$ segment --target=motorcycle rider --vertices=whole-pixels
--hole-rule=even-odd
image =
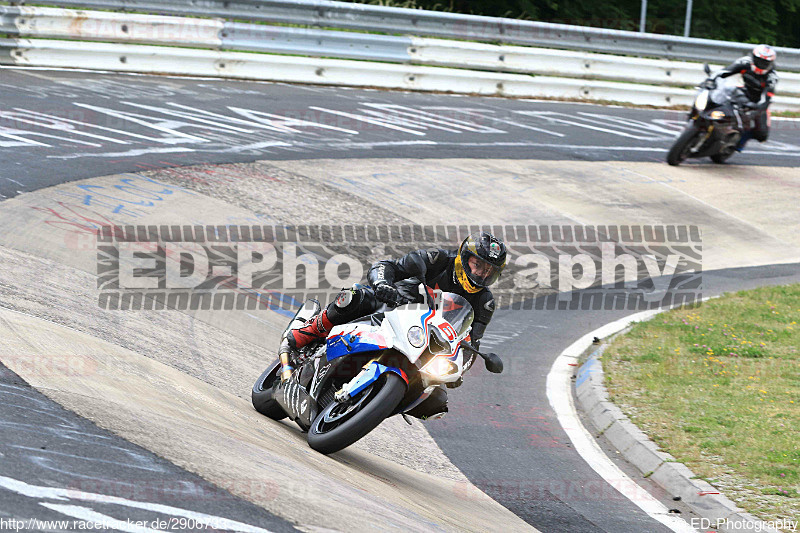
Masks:
[[[747,99],[742,102],[744,107],[756,111],[755,125],[743,132],[736,149],[740,152],[751,137],[760,142],[764,142],[768,139],[770,120],[768,110],[778,79],[774,66],[776,58],[776,51],[771,47],[762,43],[755,47],[750,54],[735,61],[715,75],[713,79],[724,78],[737,74],[741,74],[744,82],[744,93]]]
[[[507,252],[505,243],[486,232],[477,232],[468,236],[456,250],[432,249],[414,251],[396,260],[383,260],[374,264],[368,272],[369,287],[342,290],[337,297],[325,310],[311,318],[301,327],[290,330],[287,336],[288,346],[292,349],[297,350],[316,340],[324,339],[333,326],[340,325],[375,312],[384,304],[392,308],[405,303],[423,301],[417,286],[424,280],[427,286],[445,292],[452,292],[465,298],[473,308],[475,314],[470,335],[472,344],[476,349],[492,317],[495,307],[494,297],[488,287],[498,280],[506,264]],[[442,415],[447,412],[447,393],[438,386],[427,400],[407,414],[424,419]]]

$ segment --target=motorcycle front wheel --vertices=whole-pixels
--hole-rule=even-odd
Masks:
[[[689,127],[683,131],[674,143],[668,153],[667,158],[668,165],[677,166],[687,158],[689,153],[689,150],[699,132],[698,130],[692,127]]]
[[[721,164],[725,163],[733,154],[735,150],[732,150],[728,152],[723,152],[709,156],[714,163]]]
[[[362,391],[348,402],[342,403],[334,401],[329,404],[317,415],[308,431],[307,440],[310,447],[323,454],[333,453],[353,444],[375,428],[394,411],[406,393],[406,382],[394,372],[386,372],[374,383]]]

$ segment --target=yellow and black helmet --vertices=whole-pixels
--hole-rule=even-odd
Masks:
[[[507,251],[504,243],[487,232],[477,232],[468,236],[460,245],[455,262],[455,275],[462,287],[469,293],[475,293],[486,287],[490,286],[498,280],[506,264],[507,258]]]

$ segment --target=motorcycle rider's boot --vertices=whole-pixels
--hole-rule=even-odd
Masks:
[[[325,339],[333,325],[328,316],[328,310],[326,309],[320,313],[312,317],[307,321],[301,327],[290,330],[287,336],[287,340],[290,347],[294,350],[298,350],[304,347],[313,341]]]
[[[748,131],[741,135],[740,139],[735,149],[738,152],[742,152],[744,148],[748,141],[752,138],[752,133]]]

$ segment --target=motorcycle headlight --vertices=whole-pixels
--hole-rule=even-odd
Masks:
[[[713,110],[710,115],[711,119],[715,119],[716,120],[724,118],[726,116],[724,112],[720,110]]]
[[[423,370],[429,374],[436,377],[443,377],[458,372],[458,367],[456,364],[444,357],[435,357]]]
[[[423,329],[419,326],[412,326],[407,333],[407,337],[410,344],[416,348],[419,348],[423,346],[425,341]]]
[[[708,91],[704,89],[697,97],[694,104],[699,111],[703,111],[706,107],[708,102]]]

